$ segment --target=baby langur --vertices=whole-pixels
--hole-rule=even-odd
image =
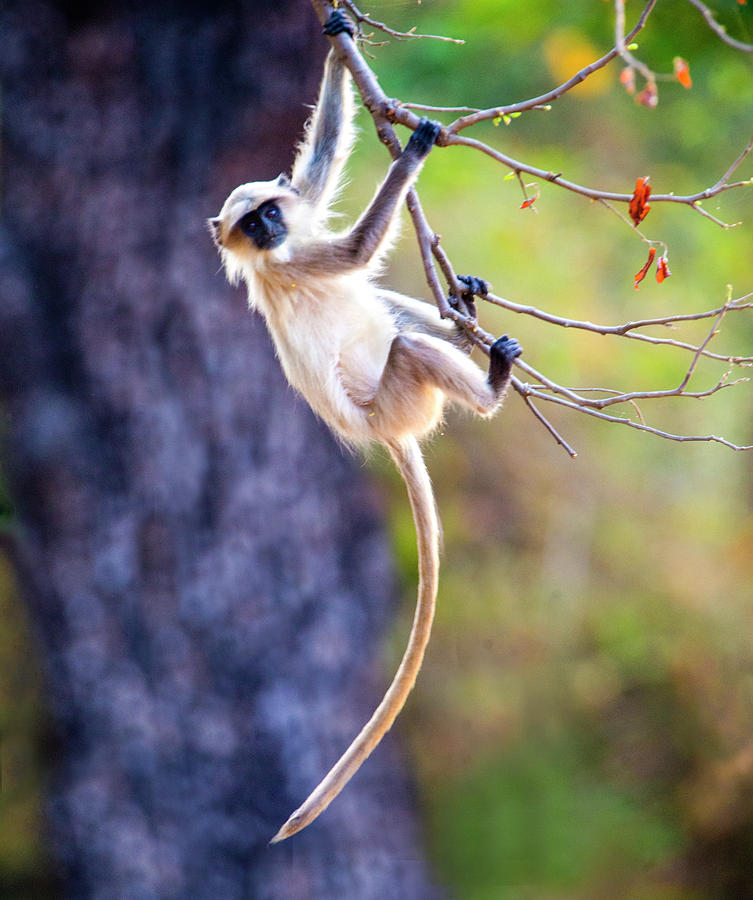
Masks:
[[[440,132],[440,124],[423,118],[356,225],[342,234],[327,229],[327,219],[353,139],[353,100],[348,73],[333,50],[327,59],[319,97],[290,176],[242,185],[231,193],[218,216],[208,221],[231,283],[246,282],[250,306],[263,314],[288,381],[346,444],[361,447],[376,441],[386,446],[405,482],[417,532],[419,575],[417,606],[408,645],[393,680],[377,710],[334,767],[273,838],[273,843],[288,837],[311,823],[334,799],[383,737],[403,706],[418,674],[431,628],[438,578],[438,524],[431,484],[417,443],[437,426],[446,400],[457,402],[483,416],[491,416],[500,405],[510,382],[512,361],[522,352],[517,342],[503,335],[491,348],[488,376],[467,358],[468,342],[459,328],[440,319],[434,306],[378,287],[374,273],[387,250],[400,206]],[[338,11],[325,24],[325,34],[355,34],[351,22]],[[486,290],[482,281],[468,278],[469,294]]]

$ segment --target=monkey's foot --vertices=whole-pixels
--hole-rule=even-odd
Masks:
[[[438,136],[442,127],[441,123],[427,118],[422,118],[418,126],[409,139],[406,150],[411,150],[423,156],[427,155],[436,142]]]
[[[474,295],[487,296],[489,289],[489,284],[485,280],[475,276],[469,275],[458,275],[457,279],[467,286],[468,290],[462,293],[474,296]]]
[[[457,280],[464,284],[468,290],[463,290],[459,297],[452,293],[449,298],[449,303],[453,308],[475,320],[477,317],[477,312],[474,297],[478,295],[483,297],[487,295],[489,288],[488,283],[484,280],[475,276],[467,275],[458,275]]]
[[[518,357],[522,354],[522,349],[519,343],[516,339],[504,335],[497,339],[490,349],[490,357],[493,361],[495,357],[509,365]]]
[[[521,355],[522,349],[516,339],[504,335],[497,339],[490,349],[490,363],[488,377],[488,382],[499,397],[507,388],[510,378],[512,365],[515,359]]]
[[[356,29],[349,17],[340,10],[335,10],[330,16],[323,27],[323,33],[330,36],[334,36],[341,33],[347,33],[352,39],[356,33]]]

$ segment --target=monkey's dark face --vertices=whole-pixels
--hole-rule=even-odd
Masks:
[[[242,232],[252,239],[257,248],[261,250],[272,250],[281,245],[287,237],[287,230],[281,209],[276,200],[270,200],[262,203],[259,207],[243,216],[237,224]]]

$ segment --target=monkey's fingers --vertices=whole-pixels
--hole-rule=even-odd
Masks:
[[[508,335],[503,335],[495,341],[491,348],[492,355],[498,355],[507,362],[511,363],[522,354],[522,349],[519,343],[516,339],[508,337]]]
[[[427,118],[422,118],[409,140],[406,149],[416,151],[422,156],[427,155],[436,142],[442,127],[441,123]]]
[[[467,286],[467,293],[474,295],[487,296],[489,289],[489,283],[483,279],[476,276],[468,275],[458,275],[457,279]]]
[[[509,386],[511,375],[512,366],[516,358],[521,355],[522,349],[516,339],[503,335],[494,342],[490,349],[490,362],[488,376],[488,382],[497,395],[501,399]]]
[[[355,24],[340,10],[335,10],[330,16],[323,27],[323,34],[330,36],[335,36],[341,33],[347,33],[352,39],[356,33]]]
[[[452,294],[449,299],[452,307],[456,309],[475,320],[478,318],[474,297],[477,296],[486,297],[490,287],[488,282],[483,279],[476,276],[468,275],[458,275],[457,280],[466,286],[467,290],[463,291],[459,296]]]

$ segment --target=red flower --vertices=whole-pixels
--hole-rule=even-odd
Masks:
[[[680,57],[674,57],[673,61],[674,73],[675,78],[684,88],[689,89],[692,87],[692,80],[689,71],[689,66],[687,61]]]
[[[658,103],[658,91],[655,82],[651,81],[648,82],[640,93],[636,95],[635,100],[638,103],[647,107],[652,108],[656,107]]]
[[[533,209],[534,213],[536,211],[533,206],[540,194],[538,184],[534,182],[525,186],[528,188],[533,188],[534,190],[532,196],[526,198],[521,204],[520,209]]]
[[[660,283],[672,274],[668,267],[666,253],[657,261],[656,281]]]
[[[647,202],[650,196],[651,188],[648,183],[649,175],[644,178],[637,178],[636,185],[629,207],[629,214],[636,226],[640,224],[648,213],[652,206]]]
[[[620,82],[624,86],[627,93],[633,95],[635,92],[635,74],[632,67],[628,66],[621,71],[619,78]]]
[[[649,251],[648,260],[638,273],[637,272],[634,278],[634,288],[637,290],[640,283],[645,277],[654,260],[656,253],[656,249],[652,246]]]

